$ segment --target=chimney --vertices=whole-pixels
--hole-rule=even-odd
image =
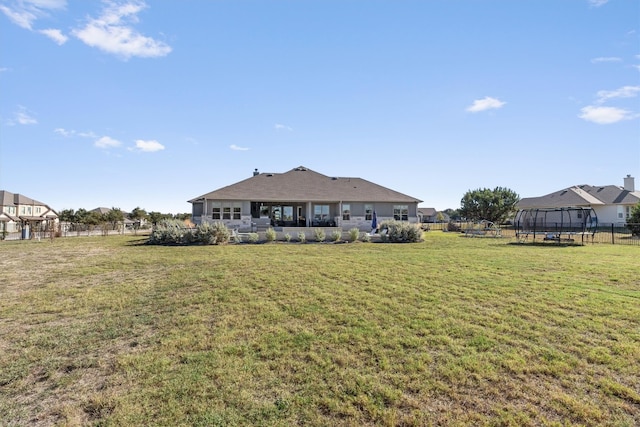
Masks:
[[[635,191],[635,188],[634,177],[630,177],[632,176],[629,174],[624,178],[624,189],[631,192]]]
[[[260,174],[257,168],[256,168],[253,173],[253,176],[256,176]]]

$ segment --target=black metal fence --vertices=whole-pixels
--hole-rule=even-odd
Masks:
[[[584,243],[587,244],[615,244],[640,246],[640,223],[629,223],[625,225],[613,224],[599,224],[593,236],[589,235],[584,235]],[[425,223],[421,224],[423,229],[427,230],[440,231],[440,230],[463,231],[468,228],[472,228],[475,223],[459,222],[454,222],[453,227],[446,223]],[[502,225],[500,228],[500,236],[506,238],[516,238],[515,227],[508,225]]]

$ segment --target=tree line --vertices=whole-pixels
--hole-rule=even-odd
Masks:
[[[154,226],[159,222],[166,219],[174,219],[183,221],[192,219],[190,213],[171,214],[153,211],[149,212],[139,207],[134,208],[131,212],[127,213],[123,211],[119,208],[113,207],[109,211],[102,213],[96,210],[87,211],[86,209],[81,208],[77,210],[71,209],[64,209],[58,213],[58,221],[70,224],[72,230],[82,230],[93,229],[99,227],[104,231],[109,230],[116,230],[127,219],[132,221],[132,227],[137,230],[148,223]]]

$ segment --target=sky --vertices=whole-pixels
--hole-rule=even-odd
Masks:
[[[176,213],[191,212],[190,199],[250,177],[253,171],[283,173],[301,165],[328,176],[360,177],[424,201],[419,206],[457,209],[466,191],[505,186],[523,197],[539,196],[575,185],[622,185],[626,174],[636,177],[636,188],[640,188],[640,2],[636,0],[210,0],[157,1],[0,0],[0,188],[44,202],[55,210],[106,207]]]

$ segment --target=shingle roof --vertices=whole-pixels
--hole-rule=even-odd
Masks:
[[[598,187],[587,185],[580,185],[565,189],[539,197],[524,198],[519,201],[517,205],[518,208],[530,208],[534,207],[547,208],[552,208],[572,206],[592,206],[616,204],[634,204],[640,202],[640,191],[631,192],[621,187],[611,185]]]
[[[417,212],[425,216],[434,216],[438,213],[437,212],[435,208],[426,207],[428,208],[421,208],[419,207]]]
[[[0,190],[0,205],[3,206],[29,205],[38,205],[47,206],[46,204],[17,193],[13,193],[4,190]]]
[[[301,166],[284,173],[261,173],[234,184],[216,190],[188,201],[192,203],[203,199],[230,200],[251,200],[268,202],[289,201],[334,202],[342,201],[363,202],[373,201],[386,202],[418,203],[422,201],[415,198],[359,178],[347,177],[330,177]]]

